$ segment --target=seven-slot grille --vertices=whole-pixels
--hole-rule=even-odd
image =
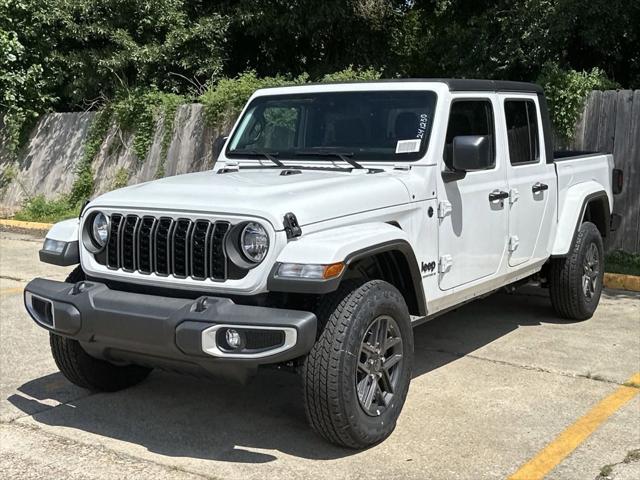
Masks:
[[[153,273],[165,276],[172,275],[179,278],[191,277],[198,280],[210,278],[214,280],[227,280],[227,259],[223,245],[225,237],[231,225],[224,221],[193,220],[180,218],[128,215],[113,213],[111,217],[109,240],[106,249],[106,266],[111,269],[121,269],[128,272]]]

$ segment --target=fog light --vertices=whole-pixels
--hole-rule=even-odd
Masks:
[[[242,345],[242,336],[237,330],[233,329],[227,329],[225,334],[225,338],[228,346],[232,349],[239,349]]]

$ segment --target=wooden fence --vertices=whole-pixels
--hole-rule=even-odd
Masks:
[[[575,149],[600,151],[606,153],[613,153],[616,168],[623,169],[625,184],[623,192],[614,198],[614,212],[622,215],[622,222],[619,229],[614,233],[607,243],[609,251],[620,249],[632,253],[640,253],[640,90],[611,90],[609,91],[595,91],[591,93],[585,105],[582,117],[577,126],[575,137],[570,147]]]

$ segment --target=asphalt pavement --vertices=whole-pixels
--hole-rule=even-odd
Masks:
[[[610,478],[620,480],[640,478],[640,355],[640,293],[606,290],[594,318],[584,322],[565,322],[555,316],[545,291],[528,287],[511,294],[495,294],[426,323],[415,330],[415,372],[404,411],[391,438],[363,452],[333,447],[314,434],[306,424],[299,379],[290,373],[266,370],[246,386],[155,371],[140,385],[115,394],[95,393],[71,385],[57,370],[49,351],[48,335],[28,318],[22,303],[22,287],[35,276],[64,279],[70,269],[41,264],[36,256],[43,239],[23,234],[0,232],[0,469],[3,478],[30,479],[100,479],[125,478],[182,479],[287,479],[300,478],[469,479],[518,478],[583,479]]]

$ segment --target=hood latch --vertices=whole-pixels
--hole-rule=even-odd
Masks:
[[[284,228],[288,239],[296,238],[302,236],[302,231],[297,219],[294,213],[288,212],[290,213],[285,214],[283,222]]]

